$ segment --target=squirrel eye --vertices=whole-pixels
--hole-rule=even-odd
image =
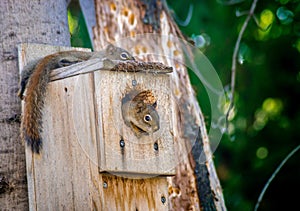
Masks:
[[[120,58],[123,60],[129,59],[129,55],[125,52],[123,52],[120,54]]]
[[[152,119],[152,117],[148,114],[144,116],[144,121],[147,122],[151,121]]]

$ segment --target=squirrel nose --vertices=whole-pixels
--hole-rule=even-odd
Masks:
[[[160,129],[160,126],[158,125],[154,125],[153,128],[153,132],[154,132]]]

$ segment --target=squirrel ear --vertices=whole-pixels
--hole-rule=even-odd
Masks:
[[[151,105],[155,108],[157,108],[157,101],[156,101]]]
[[[106,47],[106,51],[109,55],[113,55],[115,51],[115,47],[116,48],[114,45],[110,44]]]

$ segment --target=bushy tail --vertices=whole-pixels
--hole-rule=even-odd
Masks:
[[[50,73],[50,67],[44,67],[47,63],[47,56],[44,60],[37,65],[28,82],[26,89],[26,94],[25,99],[24,110],[21,125],[21,130],[22,138],[27,144],[31,149],[34,153],[39,153],[42,148],[42,140],[41,136],[42,130],[42,111],[44,104],[47,87],[49,81]]]

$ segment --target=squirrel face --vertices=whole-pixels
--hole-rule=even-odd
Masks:
[[[158,113],[156,109],[157,105],[156,99],[154,97],[151,91],[147,90],[148,91],[143,91],[134,96],[135,92],[130,93],[125,96],[122,101],[122,114],[126,125],[130,127],[137,137],[141,137],[143,135],[148,135],[153,133],[160,129],[160,124],[159,117]]]
[[[139,109],[141,111],[132,113],[132,117],[130,123],[131,127],[136,135],[139,137],[141,135],[148,135],[153,133],[157,131],[160,127],[159,116],[154,106],[150,105],[146,105]]]
[[[105,52],[106,50],[106,57],[107,59],[116,60],[124,61],[131,60],[135,60],[133,56],[127,51],[121,48],[115,46],[111,44],[110,44],[106,47]]]

